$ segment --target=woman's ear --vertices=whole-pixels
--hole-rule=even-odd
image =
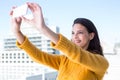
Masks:
[[[95,34],[93,31],[91,34],[90,32],[90,40],[92,40],[94,38]]]

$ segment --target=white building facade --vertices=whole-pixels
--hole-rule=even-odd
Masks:
[[[0,51],[0,80],[26,80],[26,78],[31,76],[40,75],[42,74],[44,76],[44,74],[43,73],[56,71],[54,70],[39,64],[31,60],[31,59],[25,52],[20,49],[16,47],[16,39],[11,32],[10,35],[6,36],[3,41],[4,41],[4,48],[3,46],[4,51]],[[23,33],[26,35],[33,44],[43,51],[45,51],[51,54],[59,54],[59,52],[52,48],[51,48],[50,44],[50,40],[42,34],[35,29],[34,27],[29,25],[30,24],[24,23],[23,23],[21,28]],[[59,28],[55,26],[56,27],[52,26],[50,27],[54,32],[59,33]],[[44,78],[43,76],[43,80],[44,80]]]

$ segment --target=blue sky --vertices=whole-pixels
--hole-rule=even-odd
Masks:
[[[39,3],[43,10],[43,14],[48,20],[49,25],[53,25],[61,27],[60,28],[60,32],[64,35],[69,38],[71,37],[71,31],[73,20],[78,17],[82,17],[90,19],[95,24],[97,29],[99,33],[100,38],[101,40],[110,44],[117,43],[115,42],[120,42],[120,37],[119,39],[120,33],[120,0],[58,0],[60,1],[56,0],[0,0],[0,34],[0,38],[4,37],[3,36],[3,35],[7,35],[11,29],[10,28],[9,13],[12,6],[18,6],[30,1],[30,2],[34,2]]]

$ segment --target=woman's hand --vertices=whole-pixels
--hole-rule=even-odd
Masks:
[[[58,35],[46,26],[44,20],[41,7],[36,3],[33,3],[27,2],[28,7],[31,11],[33,15],[33,19],[31,19],[31,20],[26,18],[22,16],[17,18],[11,18],[12,28],[13,31],[19,43],[22,43],[24,40],[24,36],[20,30],[20,26],[22,21],[23,20],[28,23],[34,25],[37,29],[39,31],[50,39],[52,42],[57,43],[58,39],[59,39]],[[10,15],[11,13],[11,17],[13,12],[14,11],[11,11]]]
[[[47,25],[45,24],[42,12],[42,8],[36,3],[32,3],[28,2],[27,4],[29,9],[30,9],[33,15],[33,19],[29,20],[24,17],[22,17],[23,19],[24,20],[29,23],[33,25],[35,25],[36,28],[43,34],[49,38],[52,42],[57,43],[58,39],[59,38],[57,34],[47,27]]]
[[[26,17],[22,17],[24,21],[35,26],[39,31],[42,31],[42,28],[46,27],[43,16],[41,7],[36,3],[33,3],[27,2],[28,7],[31,11],[33,15],[33,19],[30,20],[25,18]]]
[[[16,37],[19,43],[22,44],[24,40],[24,36],[21,31],[20,28],[22,20],[22,17],[18,17],[14,18],[16,17],[13,18],[13,10],[15,7],[10,11],[10,17],[11,15],[10,20],[11,18],[11,23],[12,31]]]
[[[14,18],[16,17],[13,18],[13,9],[15,8],[14,6],[10,12],[11,19],[10,17],[11,21],[12,31],[15,33],[20,32],[20,28],[22,20],[22,19],[23,18],[19,17]]]

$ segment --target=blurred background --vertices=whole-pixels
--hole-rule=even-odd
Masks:
[[[71,0],[73,1],[66,0],[62,0],[58,1],[54,0],[9,0],[11,1],[5,0],[1,0],[0,3],[0,54],[0,80],[55,80],[58,72],[48,67],[38,64],[31,60],[27,54],[23,51],[17,48],[15,44],[16,40],[14,36],[11,31],[10,18],[9,13],[12,7],[15,6],[19,6],[26,3],[27,2],[35,2],[39,4],[42,7],[43,13],[44,18],[46,23],[53,31],[61,33],[69,39],[71,39],[71,30],[74,19],[81,17],[90,19],[95,25],[98,31],[101,42],[101,44],[103,47],[105,57],[107,58],[110,64],[110,66],[106,74],[105,75],[104,80],[120,80],[120,77],[117,75],[120,74],[120,62],[119,64],[120,56],[120,28],[120,1],[118,0],[99,0],[101,1],[95,0]],[[51,54],[59,54],[61,53],[55,50],[50,47],[50,40],[45,37],[41,34],[32,26],[28,24],[23,22],[21,28],[24,34],[26,34],[33,43],[39,48],[44,51],[46,51],[50,53]],[[33,17],[32,16],[29,12],[26,16],[29,18]]]

